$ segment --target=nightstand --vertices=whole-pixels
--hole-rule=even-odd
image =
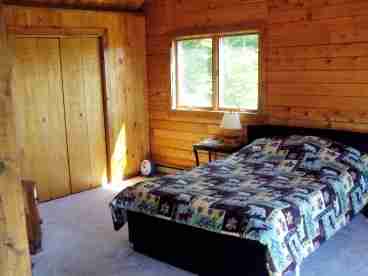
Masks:
[[[199,160],[198,151],[206,151],[208,152],[209,162],[213,161],[212,160],[212,156],[213,152],[216,156],[217,153],[228,154],[232,154],[240,150],[241,148],[245,146],[245,144],[235,145],[229,145],[217,140],[207,139],[209,140],[205,140],[193,145],[193,151],[195,156],[196,162],[196,166],[199,166]]]

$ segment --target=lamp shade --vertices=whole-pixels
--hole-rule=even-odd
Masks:
[[[221,128],[226,129],[234,130],[238,130],[242,129],[241,123],[240,121],[240,117],[238,113],[224,113],[223,120],[222,118]]]

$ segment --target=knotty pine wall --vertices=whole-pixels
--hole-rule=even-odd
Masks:
[[[200,0],[148,0],[145,7],[147,15],[147,51],[151,149],[153,159],[160,164],[175,167],[189,167],[195,165],[191,149],[192,143],[218,132],[221,114],[211,113],[169,112],[170,88],[170,35],[187,30],[197,30],[210,27],[223,27],[235,25],[245,25],[255,23],[264,25],[264,47],[262,64],[263,80],[263,113],[259,115],[244,115],[242,119],[244,123],[266,123],[316,127],[327,127],[368,132],[368,0]]]
[[[31,263],[29,253],[25,217],[25,213],[22,187],[20,181],[19,158],[16,147],[15,134],[15,118],[12,106],[13,98],[11,86],[12,69],[14,61],[8,46],[6,28],[3,13],[2,1],[0,0],[0,161],[5,163],[5,168],[0,168],[0,275],[13,276],[31,276]]]
[[[25,28],[29,29],[44,28],[47,34],[47,28],[61,30],[99,28],[104,29],[106,33],[106,40],[103,46],[103,50],[105,58],[104,65],[106,88],[106,102],[107,128],[108,136],[106,140],[108,144],[108,158],[111,162],[112,181],[119,181],[125,177],[138,174],[141,160],[147,157],[149,148],[148,133],[148,118],[146,114],[147,106],[145,92],[146,77],[145,30],[145,19],[143,15],[138,14],[111,12],[53,9],[55,8],[36,8],[16,6],[7,6],[5,12],[7,27],[12,28]]]

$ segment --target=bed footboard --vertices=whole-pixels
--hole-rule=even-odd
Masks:
[[[134,212],[128,212],[129,237],[130,241],[133,245],[134,250],[138,252],[202,276],[226,276],[230,275],[243,276],[263,276],[267,275],[266,262],[266,250],[264,246],[257,242],[220,234],[168,221],[143,214]]]

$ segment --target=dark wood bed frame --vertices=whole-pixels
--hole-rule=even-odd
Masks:
[[[190,226],[184,225],[139,213],[133,212],[128,212],[129,238],[134,250],[141,253],[202,276],[263,276],[267,275],[266,260],[266,248],[258,242],[220,234],[204,230]],[[337,141],[354,147],[362,151],[368,152],[368,134],[358,133],[328,129],[313,129],[296,127],[265,125],[247,126],[248,141],[249,143],[261,137],[286,136],[293,134],[310,135],[319,136],[333,139]],[[366,206],[364,213],[368,215],[368,209]]]

